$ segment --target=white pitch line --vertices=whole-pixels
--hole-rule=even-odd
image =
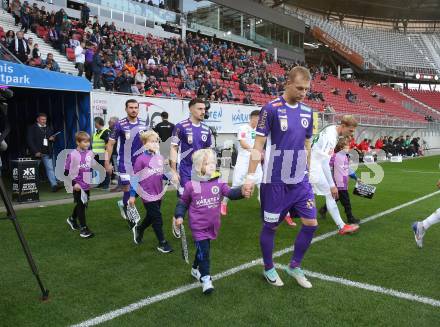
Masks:
[[[72,327],[83,327],[94,326],[105,322],[155,303],[162,301],[187,292],[193,289],[200,287],[200,283],[196,282],[187,284],[170,291],[165,292],[139,300],[139,301],[101,315],[71,326]],[[440,191],[434,192],[379,213],[366,218],[361,221],[361,224],[372,221],[386,215],[434,196],[440,193]],[[263,262],[261,258],[260,258],[224,271],[213,276],[213,280],[219,280],[256,266],[262,265]],[[311,241],[314,243],[324,240],[337,234],[337,231],[332,231],[316,237]],[[293,250],[293,246],[281,250],[274,253],[272,257],[276,258],[292,251]]]
[[[367,290],[372,292],[379,293],[398,298],[421,303],[429,305],[435,307],[440,307],[440,300],[433,299],[415,294],[403,292],[379,286],[350,280],[344,278],[327,275],[320,273],[304,270],[305,275],[307,276],[325,281],[336,283],[346,286]],[[285,265],[276,264],[277,268],[285,269],[288,267]]]

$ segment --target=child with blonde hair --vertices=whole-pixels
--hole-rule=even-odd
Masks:
[[[90,135],[83,131],[79,131],[75,136],[77,148],[68,154],[65,162],[64,173],[65,176],[69,176],[72,182],[73,191],[73,195],[75,206],[72,215],[67,218],[67,222],[72,230],[80,230],[80,236],[83,238],[89,238],[94,236],[87,226],[85,213],[90,195],[90,190],[92,167],[94,159],[94,153],[89,149],[90,145]]]
[[[231,200],[235,200],[243,198],[243,194],[241,188],[230,189],[225,181],[219,180],[219,176],[216,172],[216,155],[211,149],[202,149],[195,152],[192,157],[193,165],[193,172],[191,180],[184,185],[183,193],[175,209],[176,225],[180,226],[183,222],[186,211],[188,211],[189,220],[189,224],[196,247],[196,252],[194,262],[191,271],[191,275],[202,283],[203,294],[210,294],[214,289],[212,282],[210,272],[210,241],[216,239],[221,225],[220,216],[220,211],[222,198],[226,196]]]
[[[129,205],[134,206],[136,194],[140,196],[146,210],[146,216],[140,224],[136,224],[132,229],[135,244],[141,244],[145,230],[151,225],[159,243],[157,247],[158,252],[169,253],[174,251],[165,239],[163,231],[163,221],[161,211],[161,202],[164,194],[163,181],[166,178],[164,174],[164,159],[159,153],[159,145],[160,139],[158,134],[152,130],[141,133],[140,138],[143,144],[145,152],[137,157],[133,168],[135,176],[131,185],[129,203]]]

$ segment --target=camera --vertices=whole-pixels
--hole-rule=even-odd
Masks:
[[[208,119],[209,117],[210,102],[209,101],[205,101],[205,112],[204,119]]]
[[[13,97],[13,91],[7,88],[0,88],[0,113],[4,115],[5,116],[7,115],[7,111],[8,107],[7,101]]]

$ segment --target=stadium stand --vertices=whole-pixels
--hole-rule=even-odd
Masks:
[[[189,34],[185,43],[177,37],[171,38],[161,38],[150,34],[146,36],[119,31],[115,25],[109,24],[90,23],[86,26],[73,19],[69,19],[64,12],[46,12],[35,5],[29,8],[33,14],[33,23],[30,29],[36,31],[27,35],[42,44],[42,54],[53,52],[63,71],[76,74],[76,69],[72,66],[75,59],[74,48],[80,41],[84,41],[88,49],[86,55],[86,76],[91,81],[94,55],[98,48],[103,53],[103,62],[110,61],[113,66],[108,69],[114,72],[114,80],[104,85],[106,90],[127,93],[183,98],[190,98],[196,96],[205,97],[211,100],[249,104],[264,104],[277,96],[282,89],[287,70],[292,66],[280,61],[276,62],[263,51],[198,35]],[[329,110],[338,113],[346,113],[419,122],[424,122],[427,115],[440,121],[440,115],[426,108],[388,87],[368,86],[360,86],[358,81],[342,81],[329,74],[324,81],[316,68],[311,68],[315,73],[311,91],[306,101],[310,106],[319,111]],[[348,38],[348,28],[343,28],[314,16],[308,16],[311,21],[366,55],[378,57],[384,54],[372,53],[369,49],[376,47],[373,43],[366,45],[359,39],[365,39],[364,34],[370,36],[365,30],[356,35],[355,29],[351,29],[354,37]],[[2,13],[0,19],[3,29],[19,30],[10,15]],[[0,41],[9,48],[12,40],[3,36]],[[352,102],[344,96],[348,90],[356,96]],[[391,41],[405,40],[385,32]],[[58,38],[54,40],[51,34],[55,30],[59,30]],[[331,91],[338,88],[341,94],[335,95]],[[407,56],[408,64],[416,58]],[[392,58],[384,56],[384,61],[389,62]],[[384,53],[388,52],[389,48],[384,48]],[[137,74],[141,70],[146,74]],[[66,53],[64,57],[58,53]]]
[[[440,92],[436,91],[420,90],[406,89],[404,92],[408,95],[426,104],[432,108],[440,112]]]

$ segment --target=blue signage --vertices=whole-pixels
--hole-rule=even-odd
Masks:
[[[82,77],[73,76],[63,73],[53,72],[39,68],[30,67],[22,64],[18,64],[6,61],[0,60],[0,85],[4,85],[14,87],[32,88],[43,89],[60,90],[82,92],[90,92],[92,88],[90,82],[86,79]]]

